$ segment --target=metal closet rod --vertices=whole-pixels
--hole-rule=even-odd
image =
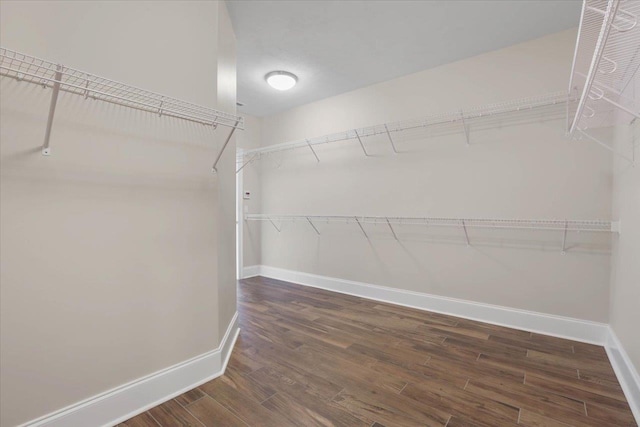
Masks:
[[[244,129],[244,119],[240,116],[181,100],[122,83],[26,54],[0,47],[0,75],[35,84],[52,89],[52,94],[43,148],[43,155],[50,155],[49,142],[59,91],[65,92],[126,107],[189,121],[216,128],[220,125],[231,128],[230,133],[217,156],[213,166],[214,170],[235,129]]]
[[[262,155],[277,152],[301,148],[311,149],[318,162],[320,160],[313,148],[314,145],[324,144],[349,140],[357,140],[366,156],[369,155],[363,142],[363,138],[379,135],[386,135],[394,152],[397,153],[397,147],[393,138],[394,133],[437,125],[459,123],[460,130],[464,132],[467,144],[469,143],[469,125],[466,121],[522,111],[527,111],[535,108],[551,106],[566,103],[569,99],[567,93],[563,91],[539,96],[486,105],[469,109],[431,115],[418,119],[382,124],[368,127],[352,129],[323,136],[296,141],[272,145],[266,147],[243,151],[237,155],[240,162],[249,156],[249,161],[244,162],[238,171],[249,163]]]
[[[597,110],[603,110],[598,107],[605,103],[636,118],[640,118],[640,112],[624,103],[625,99],[622,93],[637,73],[640,62],[637,48],[640,44],[640,26],[638,26],[638,16],[640,12],[640,2],[622,2],[618,0],[608,0],[604,10],[599,8],[601,2],[586,0],[583,4],[570,81],[570,91],[574,91],[574,85],[577,75],[584,80],[584,85],[579,88],[580,95],[575,112],[568,126],[569,135],[581,134],[591,126]],[[589,40],[596,40],[594,44]],[[617,85],[623,89],[616,89]]]

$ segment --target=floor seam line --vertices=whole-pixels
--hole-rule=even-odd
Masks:
[[[186,409],[187,407],[188,406],[194,403],[207,396],[207,394],[203,392],[202,393],[204,394],[191,402],[185,405],[181,404],[179,401],[178,402],[176,397],[176,400],[182,407]]]
[[[335,398],[336,397],[346,389],[344,388],[342,388],[339,392],[334,395],[334,396],[328,401],[333,402],[333,398],[334,400]]]
[[[189,410],[190,409],[186,407],[182,407],[204,427],[206,427],[206,426],[203,421],[202,421]],[[206,396],[206,394],[205,394],[198,399],[191,403],[194,403],[199,400]]]
[[[265,399],[258,403],[261,405],[273,397],[277,394],[279,393],[277,392],[274,393]]]
[[[163,427],[161,423],[151,414],[150,410],[146,411],[144,411],[148,413],[151,418],[155,421],[158,426]],[[152,407],[151,409],[153,409]]]

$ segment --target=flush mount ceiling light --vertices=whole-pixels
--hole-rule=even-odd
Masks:
[[[297,76],[289,72],[283,71],[274,71],[267,74],[265,78],[268,84],[272,87],[278,90],[283,91],[289,90],[295,86],[297,82]]]

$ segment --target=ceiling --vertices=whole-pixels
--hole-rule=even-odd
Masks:
[[[238,109],[241,113],[259,116],[271,115],[300,105],[383,81],[504,47],[577,26],[580,17],[581,1],[526,0],[496,1],[473,0],[467,1],[308,1],[227,1],[237,39],[238,101],[245,105]],[[272,70],[286,70],[298,75],[299,83],[290,91],[280,92],[267,85],[264,76]]]

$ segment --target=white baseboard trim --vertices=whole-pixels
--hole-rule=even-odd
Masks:
[[[633,413],[637,423],[640,424],[640,376],[637,371],[612,328],[609,328],[608,340],[605,347],[610,361]]]
[[[261,266],[259,265],[251,265],[253,266],[248,266],[243,268],[242,273],[243,273],[243,277],[241,278],[249,278],[257,276],[260,274],[260,270]]]
[[[379,301],[440,313],[533,332],[568,339],[600,345],[605,345],[609,331],[608,324],[523,310],[471,301],[428,294],[324,276],[261,265],[259,269],[259,275],[266,277],[300,284]]]
[[[18,427],[61,427],[114,426],[126,420],[223,374],[239,333],[238,315],[236,311],[227,329],[220,346],[216,349],[133,381],[22,425]]]

